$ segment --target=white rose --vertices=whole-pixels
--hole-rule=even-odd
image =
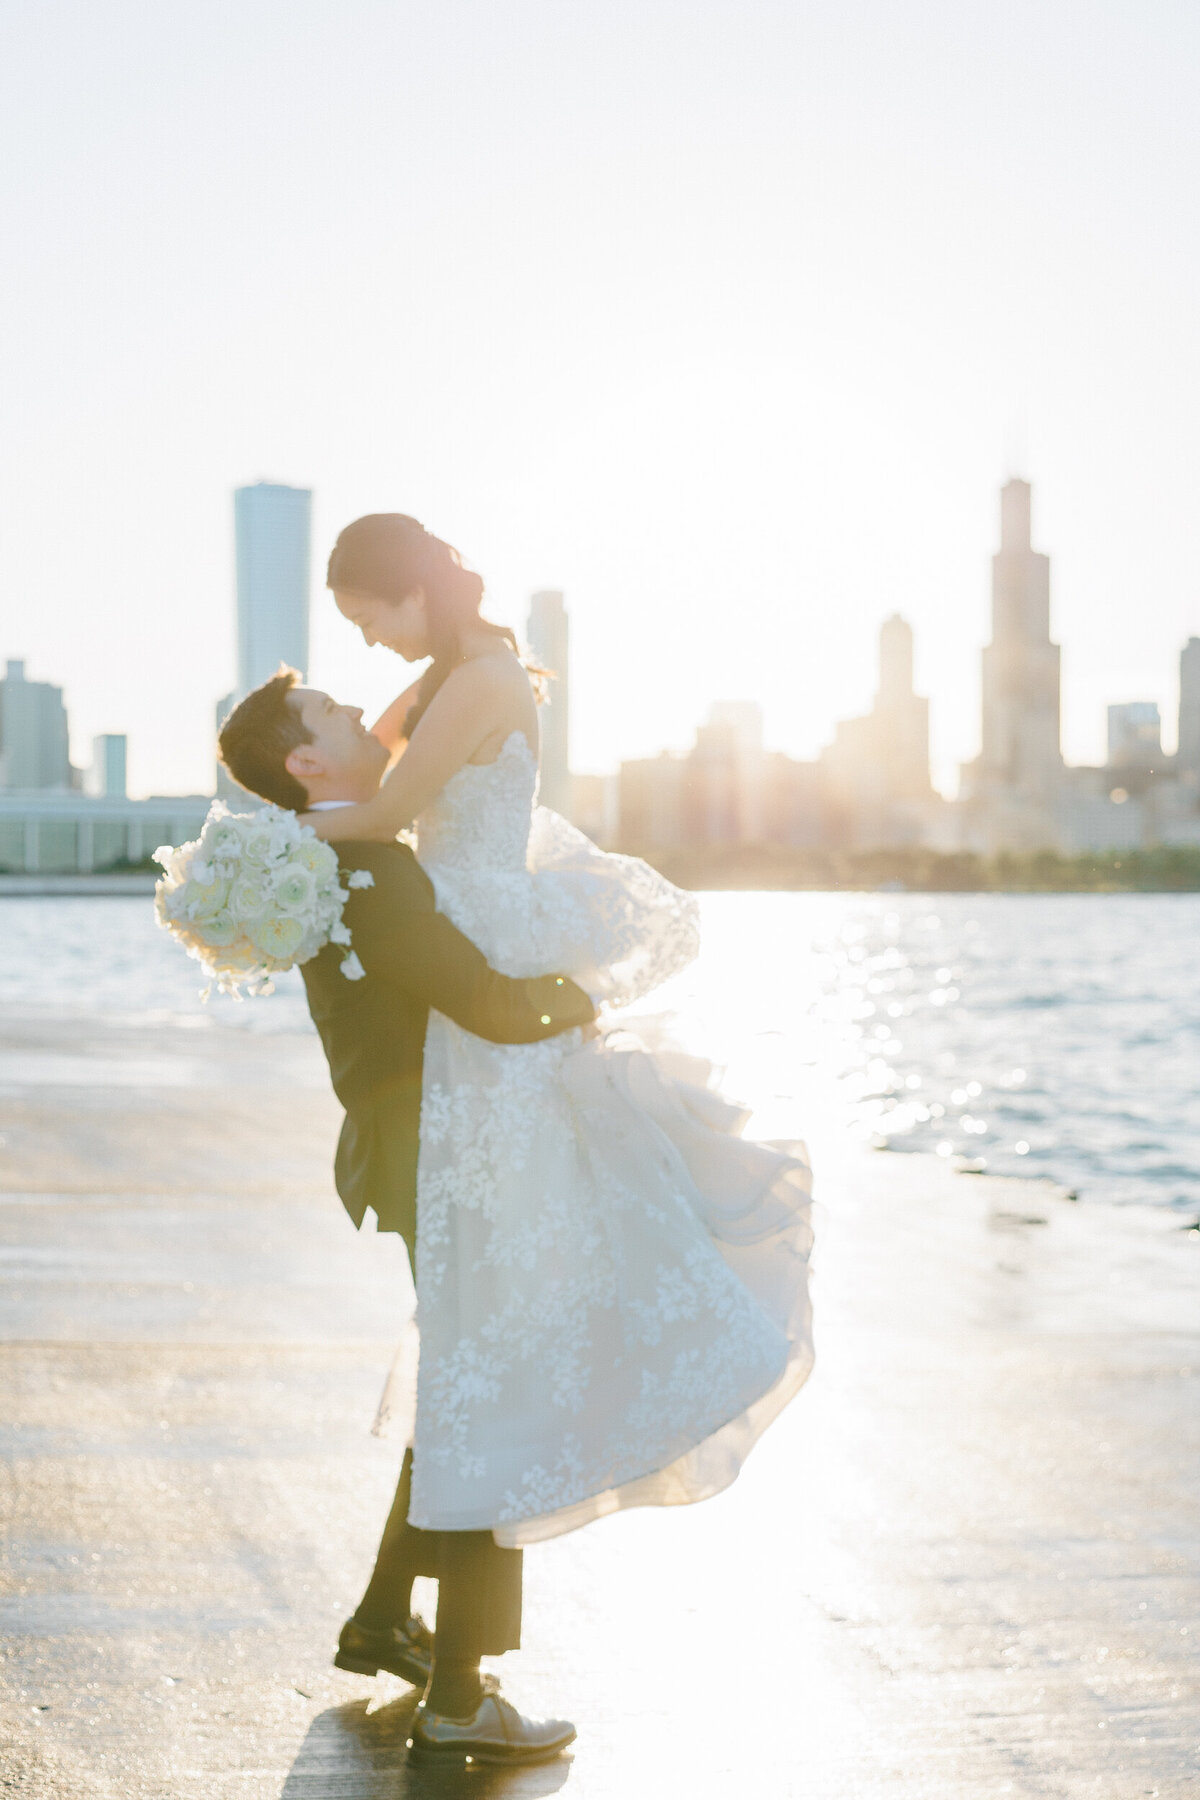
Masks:
[[[232,817],[217,822],[205,832],[206,843],[205,847],[209,855],[216,859],[237,858],[242,852],[242,832],[237,822]]]
[[[229,901],[229,910],[238,920],[247,921],[259,918],[267,911],[270,904],[270,890],[266,875],[255,870],[250,870],[239,876],[233,884]]]
[[[216,875],[215,871],[207,868],[205,880],[190,879],[184,887],[186,917],[194,921],[203,922],[215,917],[225,906],[229,891],[229,883]]]
[[[316,883],[310,870],[293,862],[276,878],[274,889],[275,902],[282,911],[288,914],[301,914],[312,904],[316,894]]]
[[[317,879],[336,874],[336,854],[331,846],[313,837],[303,839],[294,846],[289,859],[291,864],[305,868]]]
[[[261,953],[274,961],[286,961],[292,957],[303,941],[304,929],[299,919],[293,916],[271,916],[255,922],[249,928],[248,934],[252,943]]]
[[[203,925],[202,936],[205,943],[211,948],[224,948],[233,944],[240,935],[240,926],[226,911],[208,920]]]
[[[242,843],[242,855],[245,862],[264,867],[273,859],[273,834],[269,827],[257,825],[252,829],[247,831]]]

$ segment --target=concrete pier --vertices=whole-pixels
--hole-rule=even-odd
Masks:
[[[521,1774],[418,1775],[406,1768],[403,1746],[415,1697],[401,1682],[347,1677],[329,1666],[337,1631],[365,1581],[400,1452],[367,1432],[407,1298],[397,1244],[351,1231],[332,1192],[330,1168],[338,1117],[315,1042],[166,1020],[154,1027],[29,1013],[0,1027],[0,1447],[3,1451],[0,1706],[0,1792],[44,1800],[363,1800],[438,1794],[652,1800],[669,1793],[816,1800],[1086,1800],[1193,1796],[1200,1781],[1200,1234],[1175,1216],[1078,1206],[1045,1186],[955,1175],[935,1160],[890,1156],[830,1163],[821,1172],[817,1373],[725,1497],[686,1512],[628,1515],[527,1554],[526,1648],[497,1665],[523,1708],[569,1714],[580,1728],[573,1757]]]

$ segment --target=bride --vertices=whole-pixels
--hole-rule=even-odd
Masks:
[[[812,1364],[807,1278],[810,1176],[804,1146],[754,1143],[738,1136],[746,1115],[715,1093],[707,1065],[644,1045],[633,1028],[515,1047],[489,1044],[432,1012],[425,1047],[417,1189],[416,1277],[420,1351],[413,1436],[412,1525],[436,1530],[491,1529],[499,1544],[520,1547],[626,1506],[700,1501],[729,1485],[761,1431],[802,1384]],[[404,514],[359,518],[337,538],[327,575],[338,608],[370,645],[383,644],[410,662],[433,661],[373,727],[392,755],[390,773],[370,802],[304,817],[325,840],[388,839],[415,823],[419,858],[435,887],[439,909],[509,976],[560,968],[614,1008],[639,999],[690,963],[699,948],[695,903],[639,860],[606,854],[537,801],[537,692],[511,632],[480,618],[483,584],[451,548]]]

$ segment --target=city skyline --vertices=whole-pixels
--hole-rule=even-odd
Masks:
[[[569,612],[561,589],[531,594],[525,637],[548,682],[542,718],[541,799],[604,845],[649,854],[753,848],[1069,853],[1200,845],[1200,638],[1190,635],[1179,656],[1178,751],[1164,752],[1161,707],[1145,699],[1108,705],[1106,759],[1092,764],[1067,763],[1061,743],[1061,646],[1051,637],[1051,558],[1033,545],[1033,491],[1029,482],[1013,477],[999,491],[999,546],[992,556],[991,638],[981,649],[980,754],[963,764],[961,792],[947,799],[932,784],[929,700],[916,689],[914,629],[900,613],[889,614],[878,628],[878,682],[868,713],[839,721],[817,758],[800,759],[766,745],[762,705],[748,698],[713,700],[689,750],[626,760],[605,777],[571,769],[569,738],[571,669]],[[36,872],[50,866],[92,868],[142,843],[151,812],[161,817],[160,800],[127,797],[127,739],[122,733],[97,736],[87,770],[69,762],[69,718],[60,687],[27,679],[23,661],[9,660],[0,689],[0,863]],[[304,664],[307,634],[310,491],[262,483],[236,490],[238,685],[216,706],[216,718],[283,663]],[[218,763],[216,792],[238,804],[244,797]],[[178,818],[206,800],[186,795]]]
[[[982,645],[978,753],[960,762],[958,782],[938,784],[933,776],[930,697],[915,698],[915,645],[912,624],[897,612],[879,623],[879,688],[868,714],[835,720],[829,738],[812,753],[824,762],[870,760],[876,719],[886,719],[893,759],[888,789],[897,798],[971,799],[972,795],[1006,793],[1017,803],[1047,807],[1064,770],[1104,767],[1119,762],[1113,745],[1153,718],[1153,742],[1159,762],[1169,762],[1182,747],[1181,766],[1200,767],[1200,637],[1190,633],[1179,653],[1174,709],[1165,711],[1171,739],[1163,733],[1164,707],[1143,697],[1107,703],[1103,752],[1086,763],[1074,762],[1062,752],[1060,645],[1051,641],[1050,556],[1033,548],[1032,484],[1014,475],[1000,489],[999,545],[992,555],[991,641]],[[233,702],[284,662],[306,671],[312,490],[262,480],[232,491],[237,556],[231,610],[238,653],[236,687],[217,701],[213,720],[219,723]],[[537,660],[553,672],[542,711],[544,802],[569,812],[569,775],[613,774],[628,758],[617,756],[605,771],[582,770],[570,750],[570,616],[562,589],[541,589],[530,594],[517,632]],[[74,766],[66,753],[68,714],[59,685],[25,678],[25,659],[9,659],[22,693],[41,693],[60,722],[63,747],[58,752],[67,783],[95,791],[97,763],[119,743],[122,782],[128,765],[128,734],[96,734],[88,760]],[[761,700],[709,696],[690,725],[696,731],[701,712],[754,711],[761,742],[769,735]],[[658,742],[648,755],[685,754],[683,744]],[[22,785],[4,778],[3,745],[0,741],[0,787]],[[190,792],[210,792],[211,779]],[[162,783],[147,790],[160,797]]]
[[[313,646],[308,657],[290,656],[314,684],[363,706],[370,718],[413,677],[410,669],[387,651],[367,651],[336,613],[331,597],[311,573],[306,579],[311,623],[304,626]],[[1164,724],[1163,751],[1172,753],[1179,692],[1176,652],[1160,670],[1147,669],[1136,690],[1117,676],[1115,655],[1092,711],[1085,715],[1078,694],[1072,699],[1069,689],[1071,654],[1082,647],[1068,643],[1062,693],[1064,755],[1069,763],[1105,761],[1106,717],[1111,708],[1137,702],[1158,704]],[[129,785],[132,793],[201,792],[206,784],[202,768],[195,785],[184,790],[157,773],[144,742],[116,716],[116,708],[97,700],[94,688],[81,690],[78,702],[59,671],[46,670],[38,677],[64,687],[72,720],[72,761],[81,768],[87,767],[91,742],[115,728],[131,739],[130,763],[138,772]],[[931,758],[937,791],[950,798],[961,792],[960,769],[977,758],[983,746],[979,727],[961,729],[959,741],[965,748],[948,748],[946,712],[948,697],[970,695],[977,710],[983,695],[967,670],[946,669],[941,692],[933,682],[925,682],[931,710]],[[625,759],[625,747],[650,755],[663,746],[682,751],[698,720],[720,693],[697,693],[692,714],[677,706],[674,734],[667,744],[652,745],[641,721],[636,734],[623,719],[599,737],[593,729],[590,747],[573,753],[571,765],[580,771],[604,772]],[[815,727],[799,735],[785,709],[751,693],[763,707],[769,736],[792,754],[817,755],[849,714],[830,717],[827,732]],[[840,675],[853,671],[848,691],[861,693],[863,706],[868,702],[874,667],[868,647],[873,632],[892,611],[882,599],[874,619],[865,607],[860,642],[847,647]],[[228,638],[239,690],[246,648],[239,648],[238,560],[232,539],[225,620],[218,609],[213,622],[216,636]],[[488,616],[513,626],[524,640],[530,637],[529,601],[541,593],[561,594],[561,589],[536,588],[501,608],[486,594],[484,609]],[[321,498],[305,488],[261,479],[234,490],[235,496],[260,491],[302,497],[307,509]],[[1185,624],[1200,627],[1200,592],[1193,607],[1184,611]],[[36,627],[22,635],[19,625],[13,639],[19,661],[24,640],[39,637]],[[917,649],[918,684],[929,659],[927,645]],[[613,746],[606,761],[599,752],[605,741]],[[207,746],[207,759],[211,764],[216,734]],[[991,554],[984,550],[980,563],[985,572]],[[98,718],[106,723],[103,732],[91,729]],[[1195,629],[1184,629],[1184,640],[1196,636]],[[318,550],[317,562],[322,570],[325,556]],[[573,607],[572,618],[578,629],[578,613]]]
[[[811,755],[870,700],[869,644],[880,617],[900,611],[917,633],[917,687],[931,699],[937,779],[978,750],[978,646],[985,636],[994,488],[1013,471],[1037,482],[1037,540],[1053,554],[1067,758],[1099,760],[1107,704],[1145,697],[1174,715],[1174,661],[1200,610],[1200,535],[1197,531],[1200,245],[1180,227],[1200,178],[1200,13],[1166,0],[1151,31],[1135,0],[1106,2],[1081,40],[1073,11],[1021,1],[964,16],[949,0],[904,10],[873,0],[736,7],[728,0],[568,14],[539,0],[501,0],[463,26],[451,9],[256,5],[237,16],[68,1],[5,22],[0,192],[23,272],[0,300],[6,340],[22,348],[8,380],[0,472],[5,547],[3,645],[66,688],[82,760],[93,736],[128,731],[131,789],[197,787],[210,778],[212,701],[235,683],[228,489],[263,477],[314,489],[312,679],[375,710],[405,682],[406,669],[358,646],[318,583],[336,530],[367,510],[412,511],[485,574],[493,615],[519,628],[529,593],[552,586],[572,597],[574,760],[583,770],[687,740],[711,695],[750,692],[764,704],[769,735],[794,755]]]

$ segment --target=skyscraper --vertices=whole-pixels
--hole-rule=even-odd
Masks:
[[[925,799],[931,795],[929,700],[914,693],[913,629],[903,617],[894,613],[881,625],[879,645],[879,687],[874,710],[878,726],[879,745],[888,764],[887,789],[889,799]]]
[[[22,660],[9,660],[0,687],[0,787],[11,790],[69,790],[73,784],[69,756],[68,723],[61,689],[48,683],[27,681]]]
[[[237,700],[269,678],[282,662],[306,673],[308,656],[311,491],[267,482],[260,482],[234,491],[238,630]]]
[[[125,797],[127,793],[127,737],[123,734],[104,734],[93,738],[92,766],[85,773],[84,790],[93,795],[107,797]]]
[[[1178,734],[1178,767],[1180,775],[1189,781],[1189,785],[1200,785],[1200,638],[1190,637],[1180,655],[1180,680]]]
[[[823,751],[820,759],[849,841],[863,845],[913,841],[920,813],[914,808],[933,799],[929,742],[929,700],[913,692],[913,629],[901,615],[893,614],[881,624],[879,643],[879,686],[871,713],[863,717],[838,722],[834,742]]]
[[[537,658],[553,674],[547,701],[540,709],[541,749],[540,802],[561,814],[569,815],[571,804],[571,781],[569,763],[569,628],[563,593],[554,589],[532,594],[527,629],[530,647]]]
[[[1162,768],[1161,721],[1158,703],[1146,701],[1114,704],[1107,707],[1108,766],[1116,768]]]
[[[698,728],[695,746],[685,764],[683,829],[687,841],[706,844],[761,843],[764,837],[764,721],[761,707],[753,701],[724,701],[713,703],[707,723]]]
[[[992,601],[992,641],[983,651],[982,751],[976,766],[980,788],[1007,790],[1014,799],[1039,802],[1052,801],[1060,784],[1063,765],[1060,744],[1060,649],[1049,637],[1049,558],[1031,547],[1031,488],[1027,482],[1013,478],[1001,491],[1001,547],[993,558]]]

